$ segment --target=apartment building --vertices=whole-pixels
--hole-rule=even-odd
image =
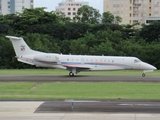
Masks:
[[[150,17],[160,17],[160,0],[104,0],[104,12],[110,11],[110,12],[116,16],[118,16],[122,17],[122,24],[132,24],[137,22],[144,23],[145,23],[145,20]]]
[[[34,4],[34,0],[0,0],[0,14],[5,14],[3,15],[8,14],[12,14],[16,12],[20,12],[23,11],[24,8],[33,8]]]
[[[83,6],[84,5],[88,5],[88,2],[84,2],[73,0],[64,0],[60,3],[59,4],[56,8],[56,9],[57,12],[61,12],[65,14],[67,16],[65,17],[70,17],[72,20],[73,18],[76,14],[79,8]]]

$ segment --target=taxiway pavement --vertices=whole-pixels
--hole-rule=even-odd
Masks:
[[[131,101],[130,102],[122,101],[112,101],[86,102],[82,103],[78,102],[77,101],[75,107],[72,111],[71,107],[71,103],[66,100],[64,101],[1,101],[0,104],[0,120],[158,120],[160,119],[159,108],[160,102],[156,101],[157,102],[149,101],[143,102],[139,101],[135,102]],[[125,112],[124,112],[123,108],[126,108]],[[135,109],[136,108],[140,108],[142,110]],[[113,111],[114,108],[114,110],[118,110],[117,112]],[[102,112],[100,108],[104,109],[103,110]],[[134,109],[134,111],[131,111],[131,109]],[[89,110],[91,112],[86,112]]]
[[[63,101],[46,101],[38,107],[35,111],[35,113],[58,113],[62,112],[69,113],[80,113],[78,112],[85,113],[123,113],[160,113],[160,99],[159,101],[135,100],[102,100],[104,101],[98,100],[100,101],[92,100],[65,100]]]
[[[0,104],[0,120],[159,120],[160,118],[160,114],[158,114],[159,110],[159,102],[151,102],[147,101],[143,103],[143,102],[139,101],[135,102],[129,101],[131,102],[121,101],[108,101],[90,102],[86,102],[83,104],[77,101],[75,107],[72,111],[69,101],[17,101],[1,101]],[[141,108],[141,109],[139,114],[139,109],[138,112],[135,108]],[[117,106],[123,107],[118,110]],[[113,109],[116,110],[116,109],[119,111],[115,112],[114,113]],[[125,113],[122,108],[125,108],[126,107]],[[132,109],[134,109],[134,111],[129,111]],[[104,109],[103,110],[102,112],[100,108]],[[89,110],[91,112],[85,112]],[[109,110],[111,111],[106,111]]]

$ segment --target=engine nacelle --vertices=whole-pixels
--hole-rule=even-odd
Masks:
[[[38,61],[49,62],[57,62],[58,56],[55,54],[41,54],[43,55],[38,55],[34,56],[34,59]]]

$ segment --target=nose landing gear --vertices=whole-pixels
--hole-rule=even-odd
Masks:
[[[144,70],[142,74],[142,78],[143,77],[147,76],[144,74],[147,72],[153,72],[153,70]]]
[[[142,77],[145,77],[146,76],[145,73],[142,73]]]

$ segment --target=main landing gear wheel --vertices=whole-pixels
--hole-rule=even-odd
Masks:
[[[70,76],[74,76],[74,73],[70,72],[69,75]]]
[[[142,75],[142,77],[145,77],[146,76],[144,72]]]

